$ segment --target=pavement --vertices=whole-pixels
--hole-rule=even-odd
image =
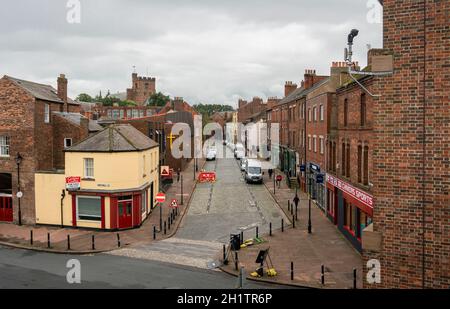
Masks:
[[[285,228],[283,232],[279,230],[274,230],[272,236],[263,235],[264,243],[241,249],[238,253],[239,267],[244,267],[248,274],[253,272],[259,265],[254,262],[260,250],[269,249],[269,256],[278,275],[269,279],[266,274],[261,280],[305,287],[343,289],[353,287],[353,269],[357,268],[357,287],[362,288],[362,259],[360,255],[326,217],[322,210],[313,202],[311,208],[312,234],[308,234],[307,228],[308,216],[308,195],[299,192],[300,202],[298,210],[298,219],[295,223],[295,229],[292,224]],[[292,201],[295,196],[295,189],[289,189],[285,181],[281,182],[281,188],[276,187],[273,195],[273,182],[266,173],[264,180],[266,188],[286,215],[292,218],[292,213],[288,209],[288,200]],[[228,273],[238,275],[232,258],[229,264],[221,268]],[[321,264],[325,269],[325,285],[321,285]],[[291,261],[294,265],[294,277],[291,281]],[[276,174],[283,174],[278,170]]]
[[[183,172],[183,205],[180,205],[177,216],[170,229],[167,229],[166,234],[159,230],[160,206],[155,208],[140,228],[116,232],[95,231],[91,230],[42,226],[28,226],[24,225],[20,226],[14,224],[4,223],[0,223],[0,244],[20,248],[56,253],[84,254],[104,252],[113,250],[118,248],[117,234],[119,234],[121,248],[131,246],[138,246],[144,243],[153,242],[153,226],[156,226],[158,231],[156,241],[166,239],[174,235],[182,218],[184,215],[197,182],[194,178],[194,165],[192,160]],[[163,220],[167,222],[171,208],[165,206],[174,198],[181,202],[181,183],[174,179],[174,183],[166,190],[166,201],[162,208],[163,212]],[[204,166],[205,160],[200,158],[198,161],[199,166]],[[70,250],[67,249],[67,236],[70,235]],[[48,248],[47,239],[48,232],[50,235],[50,248]],[[92,235],[95,239],[95,248],[92,247]],[[33,233],[33,244],[31,244],[31,230]]]
[[[0,246],[0,289],[94,289],[115,289],[119,288],[126,289],[233,289],[237,287],[238,279],[219,271],[206,270],[154,261],[142,260],[104,254],[86,255],[56,254],[5,247]],[[71,268],[67,268],[67,261],[77,259],[80,263],[80,284],[68,284],[66,277]],[[243,284],[243,289],[271,289],[280,287],[272,285],[247,281]]]

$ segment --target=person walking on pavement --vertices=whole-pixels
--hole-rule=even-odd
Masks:
[[[271,168],[268,169],[269,178],[272,179],[273,171],[273,169]]]

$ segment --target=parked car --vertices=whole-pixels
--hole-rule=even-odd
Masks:
[[[206,158],[207,161],[211,161],[216,160],[216,154],[217,154],[215,149],[211,148],[212,149],[209,149],[207,153]]]
[[[235,150],[235,158],[239,160],[245,157],[245,150],[243,145],[241,144],[237,144]]]
[[[245,173],[245,179],[247,183],[262,183],[263,181],[262,165],[261,164],[258,160],[253,160],[253,159],[247,161]]]

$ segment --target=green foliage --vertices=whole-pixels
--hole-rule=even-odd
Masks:
[[[156,93],[151,95],[147,101],[147,105],[150,106],[165,106],[170,99],[170,97],[163,94],[164,93],[158,92]]]
[[[120,101],[118,102],[119,106],[137,106],[137,105],[134,101],[126,100],[124,101]]]
[[[76,101],[87,102],[93,102],[93,98],[88,94],[84,93],[82,93],[77,96]]]
[[[234,111],[233,107],[229,105],[215,104],[204,104],[200,103],[193,106],[196,111],[202,114],[204,118],[208,118],[212,116],[214,113],[219,112],[230,112]]]

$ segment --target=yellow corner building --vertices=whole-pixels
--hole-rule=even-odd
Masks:
[[[130,125],[111,125],[98,133],[65,150],[65,171],[58,173],[36,173],[35,177],[36,193],[36,224],[55,225],[111,230],[129,229],[139,227],[148,216],[156,204],[155,199],[159,185],[159,149],[158,144]],[[68,181],[72,182],[70,187],[65,188]]]

